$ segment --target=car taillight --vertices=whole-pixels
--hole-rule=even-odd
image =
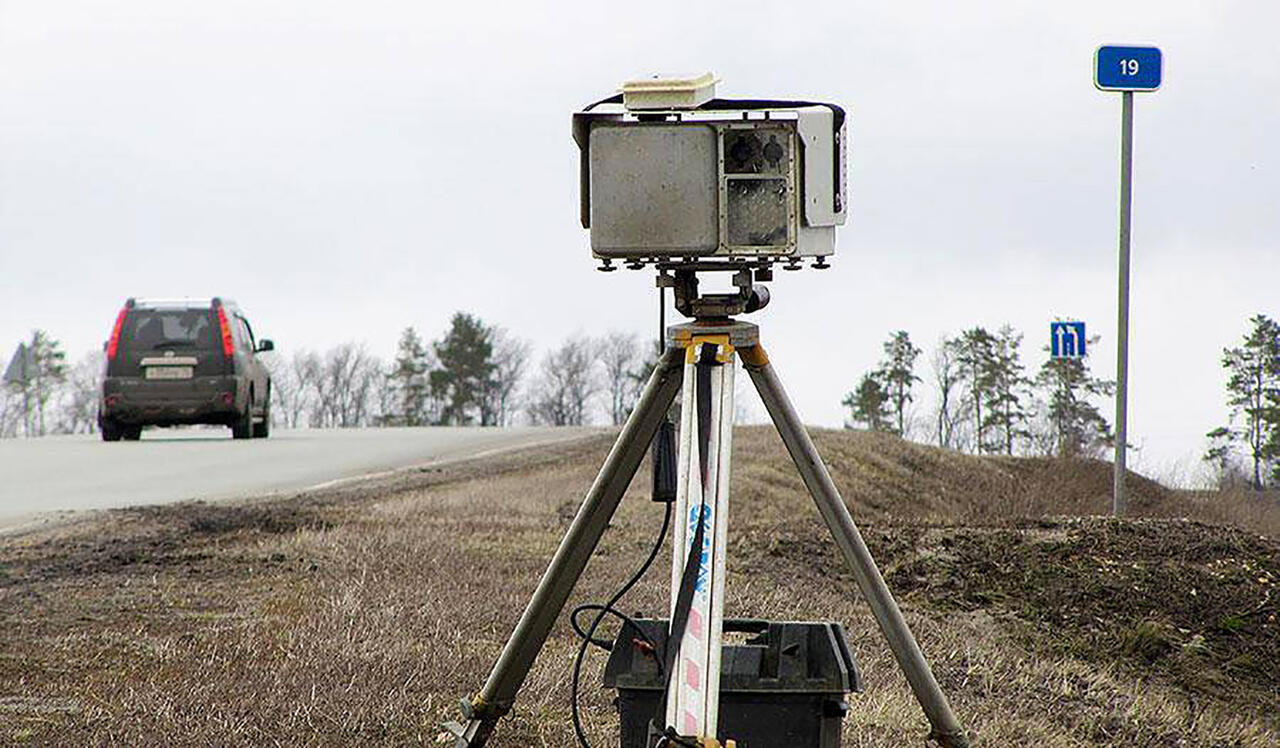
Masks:
[[[113,327],[106,351],[108,360],[114,360],[117,354],[122,327],[126,319],[128,311],[128,307],[124,307],[119,313]]]
[[[217,306],[217,316],[220,326],[223,350],[226,357],[232,357],[234,353],[234,343],[230,327],[225,310],[224,306]]]

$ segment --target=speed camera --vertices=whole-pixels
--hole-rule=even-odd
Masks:
[[[833,255],[836,229],[846,218],[846,117],[842,108],[827,103],[714,99],[712,78],[687,80],[656,79],[623,84],[623,94],[574,114],[574,136],[580,150],[581,224],[588,229],[594,257],[642,262],[719,259],[786,260]]]

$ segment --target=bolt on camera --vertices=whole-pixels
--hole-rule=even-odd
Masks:
[[[651,79],[624,83],[621,94],[573,115],[573,133],[580,150],[581,222],[590,232],[592,254],[609,270],[616,259],[635,269],[652,264],[665,271],[687,266],[702,270],[736,270],[754,268],[766,274],[775,262],[796,270],[804,259],[812,259],[816,268],[829,267],[824,259],[835,252],[835,228],[846,220],[846,117],[840,106],[812,102],[720,99],[714,96],[715,79],[709,74],[690,79]]]

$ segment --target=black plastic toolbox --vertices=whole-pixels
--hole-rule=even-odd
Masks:
[[[717,738],[735,740],[738,748],[839,748],[842,721],[848,709],[847,694],[862,691],[861,681],[841,624],[828,622],[777,622],[738,619],[724,621],[724,632],[750,635],[741,644],[724,644],[722,652]],[[620,748],[650,748],[650,720],[658,719],[664,683],[659,664],[668,621],[659,619],[637,619],[634,624],[660,648],[652,653],[631,624],[622,625],[605,668],[604,686],[617,689],[616,705],[620,715]]]

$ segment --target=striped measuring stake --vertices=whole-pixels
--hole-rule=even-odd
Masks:
[[[676,516],[682,519],[673,530],[671,605],[673,617],[683,571],[696,531],[700,512],[704,512],[704,536],[689,617],[681,643],[675,672],[667,697],[667,724],[675,727],[682,735],[715,738],[717,727],[721,657],[730,464],[734,407],[735,352],[726,335],[694,336],[687,342],[681,411]],[[698,382],[698,357],[705,345],[714,346],[715,365],[709,367],[710,388],[703,388],[704,401],[700,401]]]

